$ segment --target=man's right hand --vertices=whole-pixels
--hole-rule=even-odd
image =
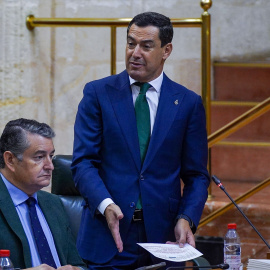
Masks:
[[[35,267],[29,268],[24,269],[26,270],[54,270],[56,269],[46,264],[41,264],[41,265]]]
[[[123,243],[120,235],[119,226],[119,220],[121,220],[124,216],[121,210],[115,203],[108,205],[106,209],[105,210],[104,214],[106,218],[108,225],[109,228],[116,244],[116,246],[119,252],[122,252],[123,250]]]
[[[24,269],[26,270],[56,270],[56,269],[46,264],[42,264],[40,265],[35,267],[29,268]],[[83,269],[81,267],[77,267],[70,265],[67,265],[59,267],[58,266],[57,270],[79,270]]]

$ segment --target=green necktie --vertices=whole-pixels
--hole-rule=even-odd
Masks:
[[[139,141],[140,149],[141,163],[143,164],[146,154],[150,138],[151,129],[150,120],[150,112],[148,104],[146,97],[146,93],[147,91],[151,86],[150,84],[146,83],[137,83],[135,84],[140,86],[140,91],[135,103],[135,111],[137,124],[137,128]],[[141,201],[141,197],[140,197],[135,208],[140,209],[142,208]]]
[[[135,110],[137,125],[138,134],[140,149],[141,160],[142,164],[145,158],[150,138],[150,113],[148,103],[146,98],[146,94],[147,90],[151,87],[151,85],[147,83],[141,83],[139,95],[138,96],[135,103]]]

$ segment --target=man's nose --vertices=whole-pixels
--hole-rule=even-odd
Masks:
[[[53,170],[54,168],[54,167],[51,157],[47,157],[44,164],[44,168],[48,170]]]
[[[137,44],[134,49],[132,55],[134,58],[140,58],[141,56],[141,50],[139,44]]]

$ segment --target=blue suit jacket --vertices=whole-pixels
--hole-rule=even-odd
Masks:
[[[103,263],[111,259],[118,252],[104,216],[95,214],[97,207],[104,198],[111,198],[122,210],[124,217],[120,222],[120,234],[124,242],[140,192],[141,194],[144,219],[148,242],[164,243],[168,240],[175,240],[174,233],[175,219],[178,214],[185,214],[190,217],[197,227],[207,196],[207,190],[209,183],[209,178],[207,170],[207,155],[208,151],[204,108],[200,96],[180,85],[172,81],[164,74],[157,114],[150,142],[143,166],[141,165],[139,145],[133,101],[127,72],[125,72],[86,84],[83,98],[79,105],[75,125],[75,133],[72,169],[75,183],[85,200],[83,215],[77,242],[77,246],[80,254],[83,258],[96,263]],[[182,197],[181,190],[180,177],[186,185]]]

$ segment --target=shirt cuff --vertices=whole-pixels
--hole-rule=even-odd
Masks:
[[[99,204],[97,208],[99,212],[103,215],[104,215],[105,210],[107,207],[109,205],[113,203],[114,203],[112,199],[111,198],[107,198],[105,199]]]

